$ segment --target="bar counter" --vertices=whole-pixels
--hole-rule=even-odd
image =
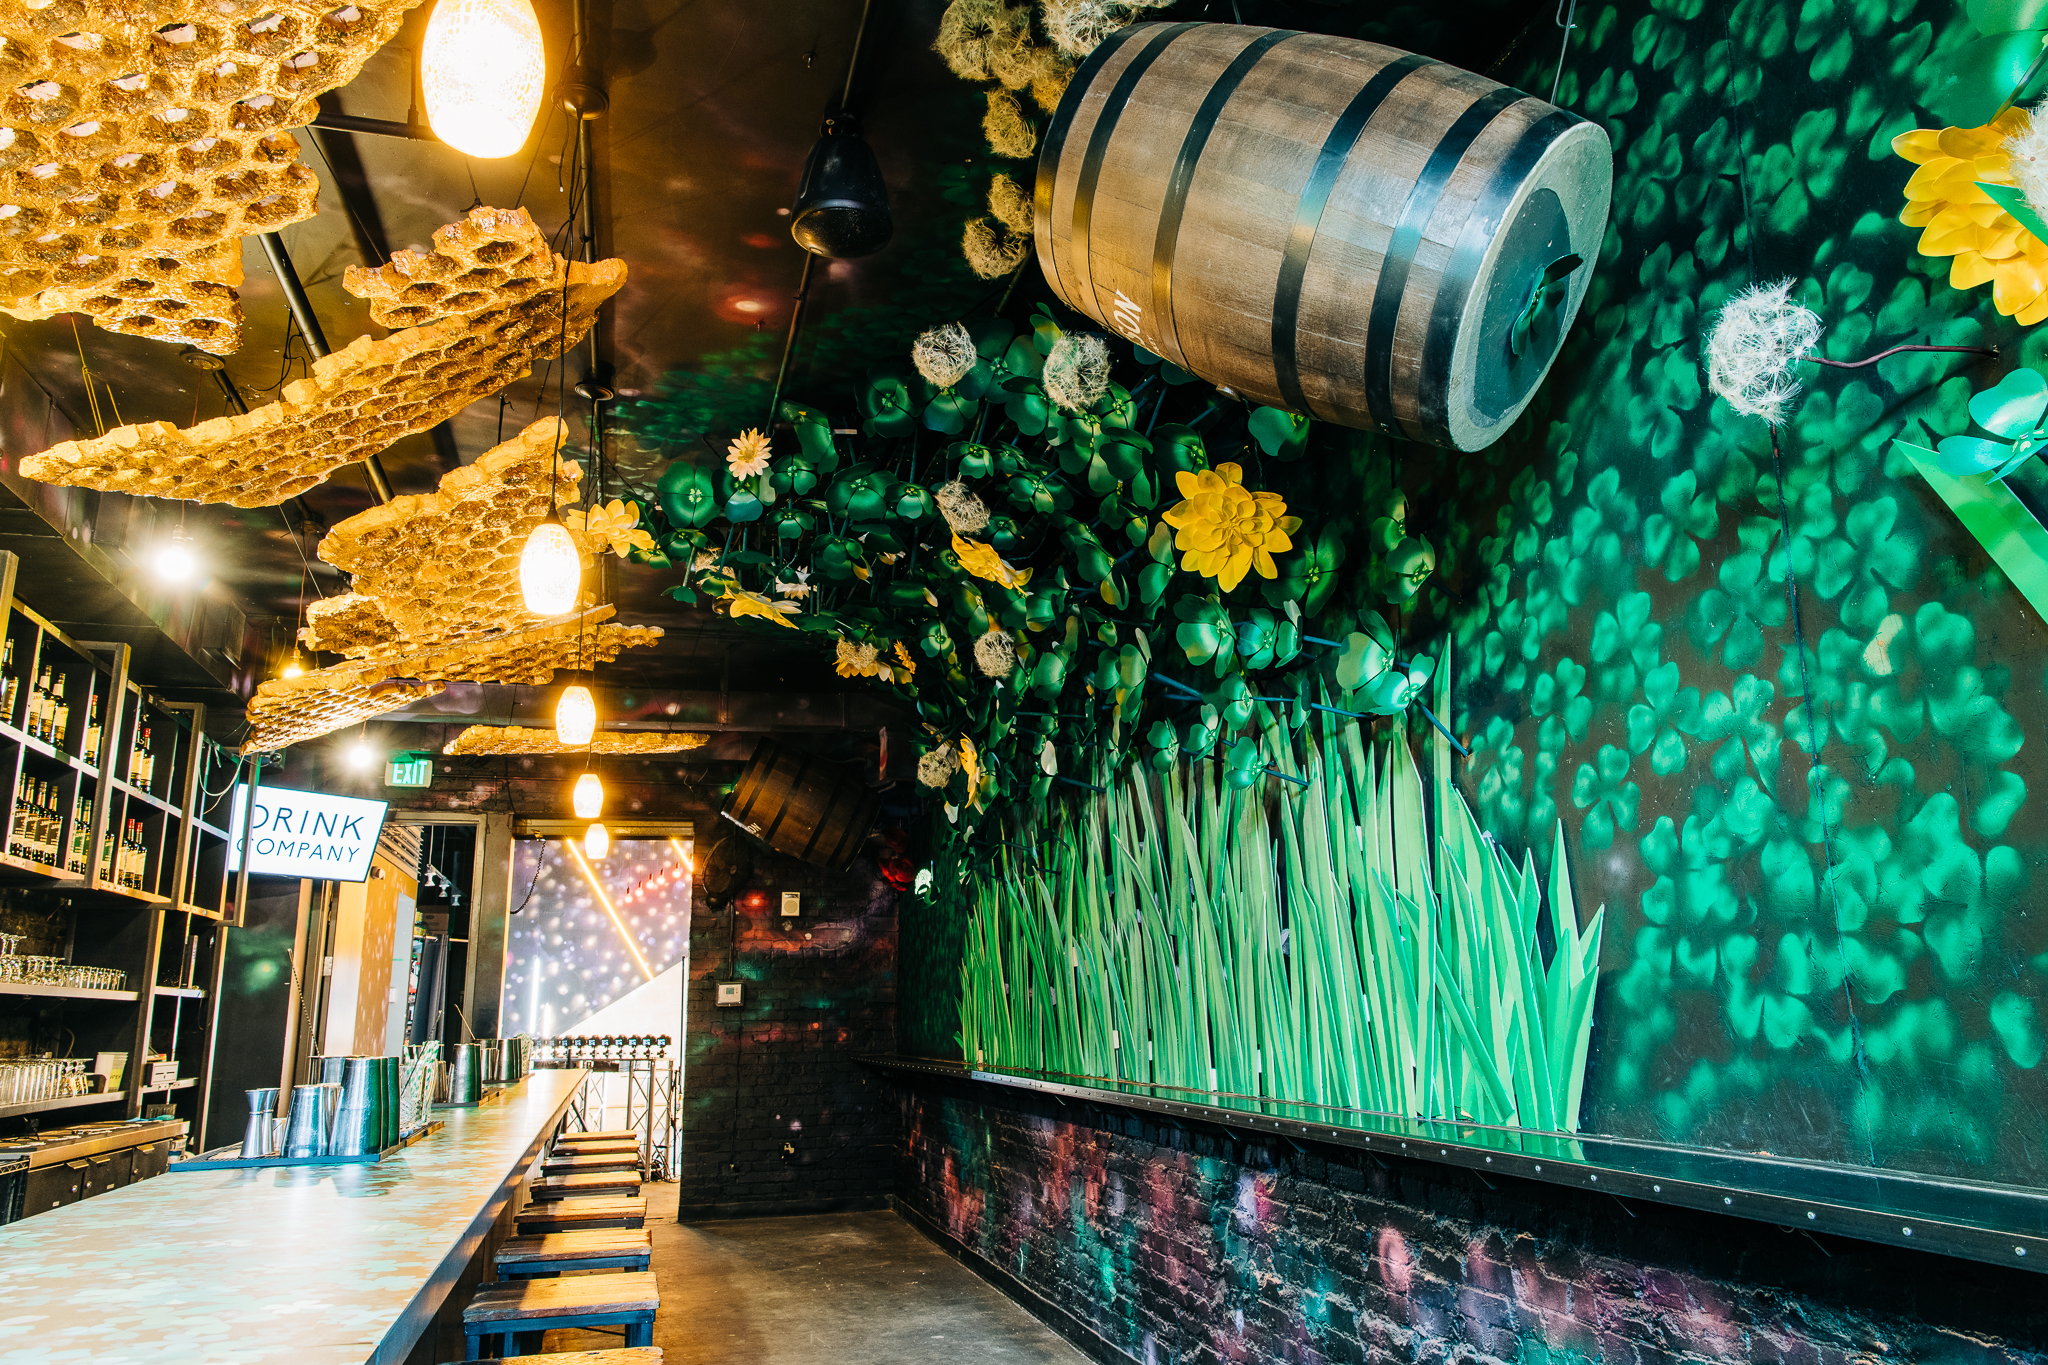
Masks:
[[[444,1129],[374,1165],[265,1168],[168,1174],[0,1228],[0,1359],[11,1365],[391,1365],[406,1358],[509,1205],[586,1072],[542,1069],[475,1109],[436,1109]]]

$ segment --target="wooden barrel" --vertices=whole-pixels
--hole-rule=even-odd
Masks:
[[[1337,423],[1473,451],[1499,437],[1530,400],[1580,305],[1601,245],[1611,193],[1612,151],[1604,130],[1544,101],[1426,58],[1358,40],[1237,25],[1147,22],[1115,32],[1084,61],[1059,105],[1043,143],[1036,187],[1037,258],[1054,288],[1072,307],[1195,375],[1264,403]]]
[[[868,834],[880,804],[877,795],[850,769],[764,738],[760,741],[721,813],[725,818],[776,851],[834,870],[845,868]]]

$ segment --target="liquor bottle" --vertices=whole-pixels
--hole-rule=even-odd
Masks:
[[[55,703],[53,714],[52,731],[50,743],[62,752],[68,738],[69,706],[69,675],[59,675],[56,679]]]
[[[99,692],[95,689],[89,694],[88,717],[81,748],[81,757],[91,763],[98,763],[102,734]]]
[[[153,766],[153,755],[151,751],[151,734],[147,726],[138,727],[130,765],[130,782],[145,791],[152,790]]]
[[[59,804],[60,792],[56,783],[45,783],[44,832],[44,843],[41,860],[46,866],[57,867],[61,860],[62,812]]]
[[[0,720],[10,725],[14,724],[15,702],[19,699],[20,685],[15,663],[15,641],[10,636],[0,648]]]
[[[24,856],[26,825],[26,799],[28,783],[25,781],[17,791],[14,802],[10,824],[8,852],[10,856],[19,858]]]
[[[86,870],[90,851],[90,828],[92,821],[93,802],[88,796],[80,800],[70,844],[70,853],[67,863],[67,871],[83,874]]]
[[[38,782],[32,821],[33,840],[32,861],[46,865],[53,861],[54,843],[51,829],[53,784],[46,782]]]
[[[147,855],[143,837],[143,827],[140,820],[130,820],[130,850],[128,888],[139,891],[143,889]]]
[[[53,668],[46,663],[40,671],[37,688],[37,725],[35,737],[45,743],[50,743],[55,709],[54,695]]]

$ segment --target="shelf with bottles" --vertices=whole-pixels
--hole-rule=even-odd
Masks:
[[[0,640],[0,725],[34,752],[61,760],[83,772],[98,773],[114,683],[111,664],[92,649],[76,641],[17,601],[9,615],[4,640]]]

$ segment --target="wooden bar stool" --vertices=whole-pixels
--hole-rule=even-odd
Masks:
[[[483,1359],[484,1343],[498,1338],[505,1356],[521,1355],[520,1336],[557,1329],[605,1327],[624,1327],[627,1347],[651,1346],[653,1321],[660,1302],[654,1272],[644,1271],[573,1277],[510,1281],[481,1288],[463,1312],[468,1359]]]
[[[569,1232],[518,1236],[505,1240],[494,1256],[498,1278],[504,1280],[560,1275],[565,1270],[610,1270],[649,1271],[651,1264],[651,1238],[645,1230],[620,1229]]]
[[[638,1165],[638,1152],[596,1153],[572,1155],[552,1155],[543,1160],[542,1169],[545,1174],[551,1175],[584,1172],[613,1172],[636,1170]]]
[[[624,1198],[637,1196],[640,1191],[640,1178],[637,1170],[630,1168],[624,1171],[591,1171],[546,1176],[531,1187],[531,1196],[537,1202],[549,1202],[578,1197],[605,1197]]]
[[[517,1234],[521,1235],[622,1228],[637,1229],[645,1227],[646,1198],[575,1198],[530,1206],[515,1216]]]
[[[624,1141],[637,1143],[639,1136],[638,1129],[624,1129],[577,1132],[564,1132],[557,1137],[557,1144],[566,1142],[575,1143],[610,1141]]]
[[[662,1365],[662,1348],[650,1347],[620,1348],[586,1351],[537,1354],[521,1357],[537,1365]],[[478,1362],[465,1362],[464,1365],[478,1365]]]

